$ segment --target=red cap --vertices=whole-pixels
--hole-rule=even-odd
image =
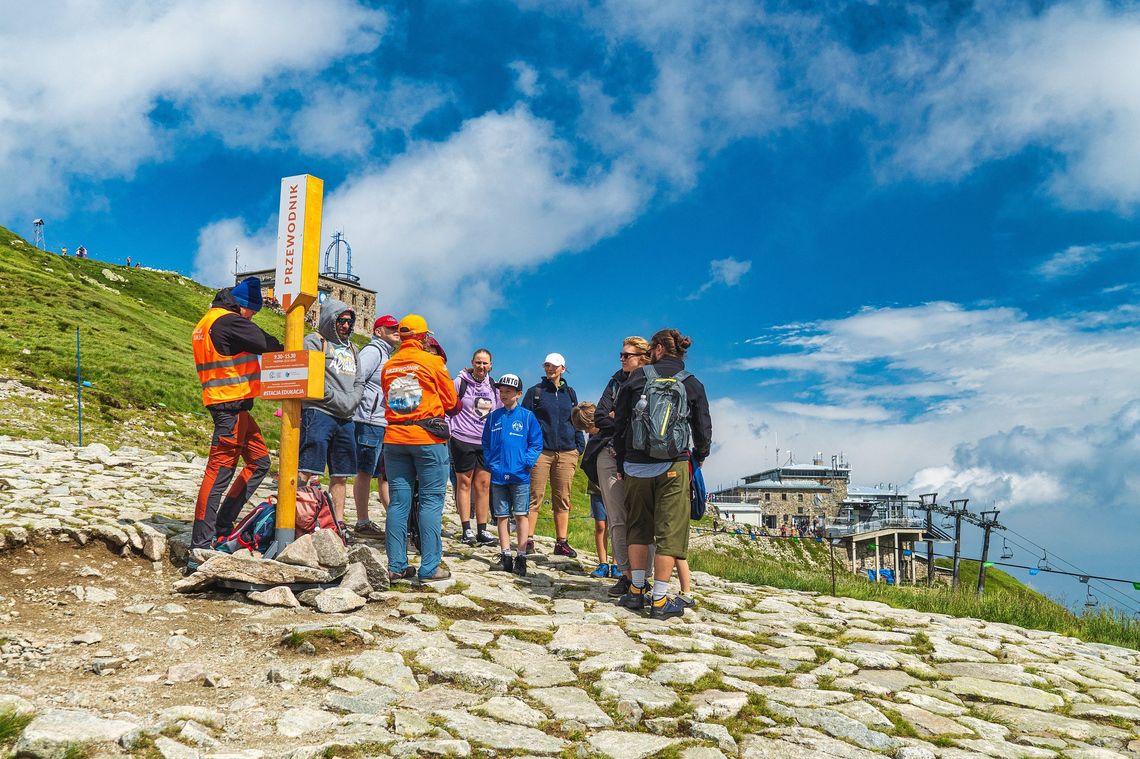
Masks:
[[[379,327],[384,326],[382,327],[394,328],[398,326],[398,321],[391,315],[383,315],[376,319],[373,327],[373,331]]]

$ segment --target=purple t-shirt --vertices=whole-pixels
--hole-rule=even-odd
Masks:
[[[467,388],[461,398],[462,408],[456,415],[449,417],[448,421],[452,436],[456,439],[469,444],[481,445],[483,426],[492,411],[502,406],[498,393],[489,376],[481,383],[477,382],[466,368],[456,376],[454,383],[458,395],[466,379]]]

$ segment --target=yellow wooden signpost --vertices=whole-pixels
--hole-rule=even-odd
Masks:
[[[317,297],[323,194],[323,180],[309,175],[300,175],[281,179],[280,212],[274,294],[286,312],[284,351],[263,355],[263,398],[281,399],[282,406],[275,546],[267,557],[271,557],[293,541],[295,533],[296,501],[300,434],[301,400],[307,398],[321,399],[324,392],[324,361],[321,352],[303,350],[306,311]]]

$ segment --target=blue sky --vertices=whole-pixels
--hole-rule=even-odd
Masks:
[[[1133,305],[1140,280],[1140,73],[1140,14],[1128,3],[1016,3],[586,2],[256,3],[168,0],[160,3],[40,3],[9,10],[0,46],[0,223],[31,237],[31,218],[45,217],[50,247],[86,245],[95,257],[180,271],[210,284],[225,284],[236,245],[249,268],[272,262],[279,177],[307,171],[326,180],[324,234],[341,228],[353,246],[355,271],[378,292],[383,311],[424,313],[459,366],[477,344],[493,348],[496,368],[536,379],[546,351],[564,352],[581,397],[594,397],[614,368],[621,337],[675,325],[695,339],[690,364],[711,390],[717,441],[708,476],[723,484],[772,462],[777,444],[803,462],[816,451],[847,454],[861,483],[890,482],[998,506],[1015,529],[1096,573],[1140,576],[1137,488],[1140,468],[1140,311]],[[1077,583],[1045,581],[1043,588],[1076,597]]]

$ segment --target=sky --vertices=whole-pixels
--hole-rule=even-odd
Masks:
[[[325,180],[323,239],[340,229],[353,247],[353,273],[377,292],[381,312],[424,314],[460,370],[475,346],[492,348],[495,369],[537,381],[546,352],[562,352],[580,398],[594,398],[617,366],[622,337],[674,326],[694,339],[687,365],[706,383],[713,408],[715,441],[705,477],[722,485],[781,461],[845,454],[859,484],[887,483],[998,509],[1010,529],[1094,574],[1140,580],[1140,312],[1134,304],[1140,283],[1140,9],[1114,2],[773,2],[660,0],[376,3],[353,0],[250,2],[195,0],[20,3],[2,0],[6,22],[0,32],[0,223],[31,239],[33,218],[43,217],[48,247],[85,245],[95,258],[178,271],[214,287],[232,283],[235,246],[242,270],[273,266],[280,177],[308,172]],[[1086,589],[1075,580],[1018,576],[1060,597],[1083,600]],[[1102,599],[1140,610],[1140,592],[1117,584]],[[979,551],[976,531],[967,531],[966,555]],[[1014,561],[1035,565],[1039,556],[1020,549]]]

